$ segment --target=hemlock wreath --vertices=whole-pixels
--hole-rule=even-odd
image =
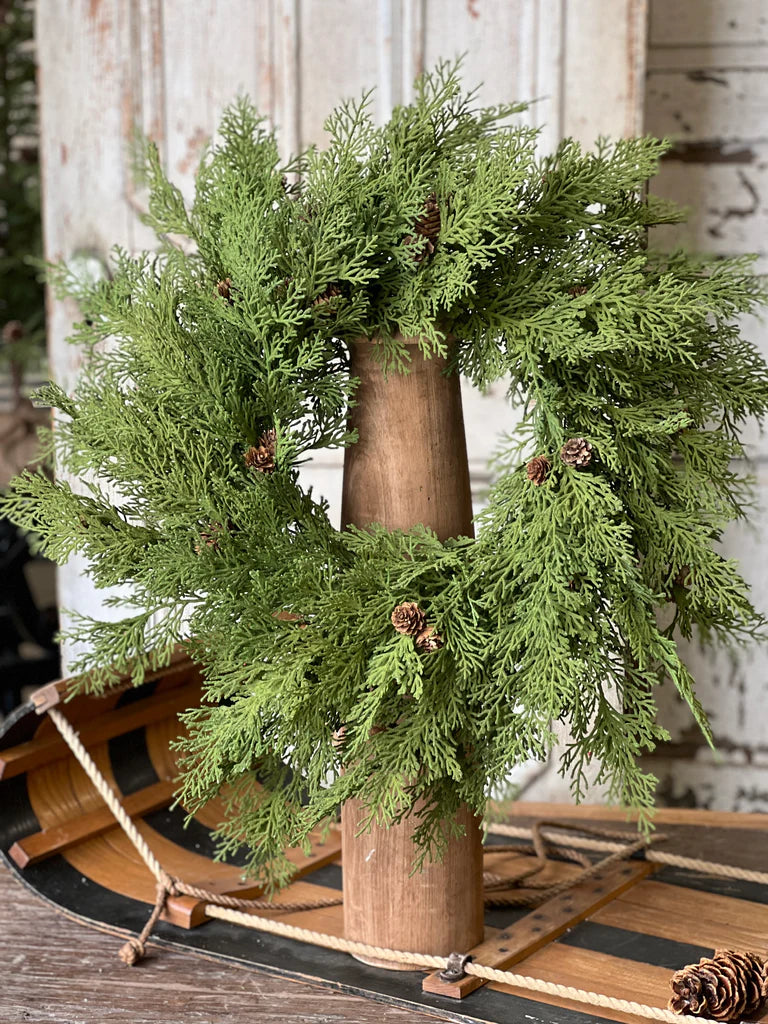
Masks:
[[[167,179],[152,143],[141,153],[150,223],[162,241],[161,252],[135,257],[117,249],[113,279],[86,286],[61,267],[53,272],[59,288],[78,299],[84,314],[71,339],[90,352],[72,395],[51,383],[38,396],[57,409],[57,432],[47,443],[59,467],[82,482],[77,491],[63,478],[25,472],[4,500],[5,513],[39,535],[44,552],[59,562],[81,552],[98,587],[121,585],[116,623],[74,616],[70,636],[90,649],[78,668],[99,669],[88,685],[107,688],[115,671],[131,665],[137,682],[182,641],[205,667],[206,703],[186,714],[181,796],[190,812],[223,790],[229,813],[218,833],[222,855],[247,846],[250,868],[274,886],[291,875],[282,849],[301,842],[349,797],[361,797],[380,824],[398,820],[420,801],[415,864],[440,853],[455,809],[465,801],[479,813],[516,763],[548,755],[554,721],[566,722],[571,738],[559,765],[580,799],[590,761],[612,798],[648,813],[656,784],[637,759],[667,735],[656,719],[655,688],[673,685],[710,735],[674,637],[697,631],[705,641],[750,639],[763,625],[736,566],[716,550],[725,524],[744,515],[748,484],[738,468],[742,422],[768,411],[768,367],[734,322],[764,300],[747,258],[711,261],[646,248],[647,228],[682,219],[676,207],[644,193],[668,144],[650,137],[598,143],[591,153],[567,138],[550,157],[535,154],[536,131],[514,123],[522,105],[481,107],[460,89],[457,65],[442,64],[417,82],[414,101],[376,128],[363,100],[342,104],[325,123],[330,141],[281,165],[274,136],[245,99],[225,111],[218,141],[202,158],[191,207]],[[471,538],[441,541],[428,530],[335,529],[325,501],[300,484],[298,466],[314,452],[355,444],[346,416],[357,386],[347,370],[350,343],[372,338],[386,373],[408,372],[408,360],[440,356],[481,389],[505,377],[521,424],[500,445],[496,481]],[[411,357],[400,334],[421,339]],[[419,458],[416,435],[404,459]]]

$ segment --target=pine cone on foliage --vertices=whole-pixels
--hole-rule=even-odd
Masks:
[[[269,429],[262,434],[257,445],[251,447],[245,452],[244,459],[246,466],[265,473],[272,472],[275,466],[276,433],[274,429]]]
[[[231,305],[235,304],[232,296],[232,280],[228,277],[218,281],[215,290],[215,295],[226,300]]]
[[[766,971],[766,962],[757,954],[715,949],[713,958],[700,958],[699,964],[689,965],[675,973],[670,982],[673,994],[669,1001],[669,1009],[678,1014],[691,1014],[719,1021],[733,1021],[754,1016],[768,996],[768,975]]]
[[[195,551],[199,556],[206,546],[214,551],[218,551],[220,536],[223,530],[222,524],[217,522],[211,522],[205,529],[200,531],[200,539],[195,545]]]
[[[530,481],[537,486],[541,485],[546,481],[551,465],[548,459],[544,456],[536,456],[527,463],[527,476]]]
[[[690,566],[684,565],[676,575],[673,582],[676,586],[685,587],[691,586],[692,576]]]
[[[335,316],[337,312],[329,304],[331,299],[336,298],[342,295],[341,289],[337,284],[332,283],[320,294],[314,299],[312,304],[315,309],[320,312]]]
[[[210,522],[205,528],[200,531],[199,540],[195,545],[195,552],[200,555],[206,546],[215,552],[219,550],[220,541],[225,531],[230,534],[237,532],[237,527],[229,518],[224,526],[221,522]]]
[[[410,244],[416,241],[418,237],[425,239],[424,244],[413,250],[413,259],[417,262],[434,253],[436,244],[441,228],[441,217],[440,210],[435,193],[431,193],[424,202],[422,215],[415,220],[414,225],[415,235],[408,235],[405,240],[406,244]]]
[[[426,616],[416,602],[405,602],[395,607],[391,615],[391,621],[396,631],[403,635],[416,636],[426,629]]]
[[[416,638],[415,643],[417,650],[424,653],[430,653],[438,650],[444,646],[444,641],[442,637],[436,633],[433,627],[427,627],[420,632]]]
[[[587,287],[583,285],[577,285],[568,289],[568,293],[573,297],[578,297],[584,294],[588,291]]]
[[[341,750],[344,746],[346,739],[347,729],[346,725],[342,725],[332,733],[332,745],[337,750]]]
[[[571,438],[562,446],[560,454],[562,460],[565,465],[575,468],[583,468],[590,464],[592,457],[593,448],[591,444],[582,438]]]

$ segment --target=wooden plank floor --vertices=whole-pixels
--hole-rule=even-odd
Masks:
[[[125,968],[115,956],[121,940],[68,920],[23,888],[4,867],[0,866],[0,1021],[4,1024],[125,1024],[226,1024],[341,1024],[347,1020],[356,1024],[435,1024],[437,1017],[408,1011],[326,989],[277,978],[164,948],[136,968]]]

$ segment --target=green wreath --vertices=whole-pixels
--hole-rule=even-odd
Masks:
[[[566,722],[571,736],[560,765],[581,798],[588,762],[616,800],[646,810],[652,805],[655,781],[637,761],[666,735],[656,719],[654,691],[668,680],[708,729],[672,633],[699,630],[705,639],[752,636],[761,624],[735,566],[715,549],[726,523],[744,514],[746,485],[731,461],[743,454],[737,427],[768,409],[768,367],[732,322],[764,299],[747,259],[710,262],[646,248],[647,228],[681,219],[677,209],[644,193],[668,143],[650,138],[598,143],[593,153],[566,139],[551,156],[536,156],[536,131],[514,124],[521,105],[481,108],[460,91],[457,66],[442,65],[416,83],[415,100],[376,128],[363,101],[344,104],[326,121],[330,143],[281,165],[274,137],[244,100],[224,113],[219,142],[203,156],[190,208],[165,176],[154,145],[142,152],[150,222],[164,243],[160,254],[116,253],[114,278],[90,286],[56,270],[57,284],[83,304],[73,340],[91,350],[73,394],[49,384],[40,397],[58,410],[55,457],[82,485],[27,472],[4,502],[9,515],[40,535],[46,553],[61,561],[80,551],[97,586],[128,585],[114,601],[131,613],[116,623],[75,617],[71,635],[91,650],[81,663],[92,688],[108,687],[114,669],[131,666],[136,681],[181,641],[205,667],[206,703],[188,712],[181,795],[190,811],[223,791],[229,814],[218,834],[224,856],[246,843],[252,869],[278,884],[291,873],[282,851],[331,818],[346,798],[360,797],[378,822],[394,822],[419,802],[416,861],[438,854],[464,801],[480,813],[516,763],[548,755],[554,721]],[[421,358],[441,357],[481,389],[505,377],[522,422],[514,438],[503,441],[496,482],[476,523],[477,537],[440,541],[430,530],[335,529],[325,501],[300,485],[297,468],[310,453],[354,444],[346,419],[357,385],[347,369],[350,340],[374,336],[386,372],[408,372],[408,353],[397,332],[420,338]]]

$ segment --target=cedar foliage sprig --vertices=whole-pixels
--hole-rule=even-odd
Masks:
[[[353,795],[368,804],[370,820],[392,823],[421,801],[416,863],[439,853],[452,829],[450,814],[464,801],[481,813],[488,793],[522,760],[547,756],[553,719],[568,723],[571,739],[560,766],[581,798],[590,761],[615,799],[647,813],[656,781],[638,767],[638,757],[666,736],[656,719],[655,690],[664,681],[674,685],[705,732],[706,721],[671,630],[657,625],[656,611],[671,602],[676,628],[718,639],[750,638],[761,625],[737,569],[715,546],[728,522],[744,515],[748,493],[737,467],[742,421],[768,411],[768,369],[756,349],[738,335],[733,318],[764,301],[747,259],[706,261],[646,249],[646,228],[681,217],[669,204],[641,197],[667,144],[650,138],[602,142],[589,154],[569,139],[543,160],[535,154],[536,132],[513,123],[519,106],[481,108],[460,90],[457,66],[444,64],[418,81],[415,100],[378,128],[368,114],[368,98],[344,104],[327,121],[329,143],[281,166],[274,137],[245,100],[225,113],[218,143],[203,157],[191,206],[167,179],[152,143],[143,150],[151,223],[164,243],[159,254],[134,257],[117,250],[113,280],[85,286],[59,268],[56,283],[83,306],[72,340],[91,347],[86,366],[72,396],[50,384],[43,396],[61,412],[55,448],[60,467],[88,481],[80,495],[63,480],[23,474],[4,506],[16,521],[38,532],[47,553],[58,560],[82,553],[98,586],[129,585],[128,616],[119,623],[75,620],[74,637],[91,645],[80,686],[100,691],[127,665],[137,679],[181,640],[206,669],[205,703],[186,714],[190,737],[182,743],[182,800],[191,811],[221,793],[230,812],[218,832],[223,856],[246,844],[251,869],[274,886],[291,875],[282,849],[303,842]],[[421,358],[444,354],[480,388],[508,376],[511,398],[522,405],[526,457],[514,437],[505,440],[491,500],[476,521],[477,539],[438,540],[429,530],[334,529],[326,502],[299,484],[298,465],[313,452],[356,443],[346,421],[357,383],[348,373],[347,344],[360,335],[372,337],[388,371],[408,371],[398,332],[421,337]],[[392,610],[416,602],[444,646],[427,652],[391,626]],[[428,198],[441,214],[435,242],[413,229]],[[567,466],[558,453],[574,437],[592,445],[588,464]],[[250,470],[243,455],[269,438],[269,473]],[[547,477],[534,484],[525,469],[532,454],[547,459]]]

